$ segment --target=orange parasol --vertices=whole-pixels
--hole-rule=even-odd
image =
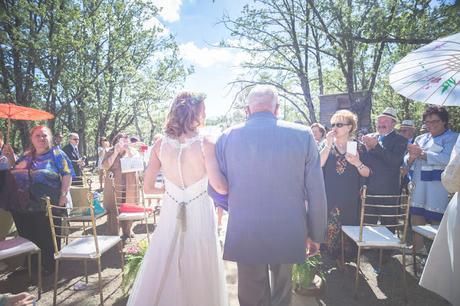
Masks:
[[[11,103],[0,103],[0,118],[4,118],[8,120],[7,135],[7,140],[6,138],[7,143],[9,142],[10,134],[11,123],[11,119],[20,120],[44,120],[53,119],[54,115],[44,111],[32,108],[21,106]]]

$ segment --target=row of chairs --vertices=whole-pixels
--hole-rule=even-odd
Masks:
[[[52,231],[52,236],[55,252],[55,271],[53,301],[53,305],[56,305],[57,295],[57,282],[59,274],[60,260],[78,260],[84,262],[85,279],[88,283],[87,266],[87,261],[95,261],[97,265],[99,281],[100,302],[103,306],[103,297],[101,271],[101,256],[117,245],[120,253],[122,270],[124,265],[123,245],[120,236],[97,235],[96,221],[107,215],[107,211],[95,213],[93,205],[93,197],[90,182],[82,178],[83,186],[71,186],[71,195],[73,204],[72,208],[56,206],[51,203],[49,198],[46,199],[48,216]],[[147,241],[149,238],[148,217],[154,216],[154,226],[160,210],[161,196],[155,195],[144,197],[142,183],[136,185],[138,191],[135,196],[126,197],[125,190],[132,186],[117,186],[112,178],[112,185],[116,207],[117,218],[118,222],[125,221],[139,221],[145,225]],[[31,276],[31,256],[38,253],[38,269],[37,274],[38,280],[37,291],[40,299],[42,288],[41,267],[41,251],[33,242],[21,237],[17,237],[0,242],[0,260],[20,255],[27,255],[29,267],[29,276]],[[132,204],[138,204],[137,210],[120,212],[119,208]],[[58,245],[59,238],[65,243],[60,250]],[[57,218],[62,220],[61,226],[54,223]]]

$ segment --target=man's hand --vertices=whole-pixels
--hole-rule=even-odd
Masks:
[[[378,143],[378,139],[374,136],[370,134],[369,134],[362,136],[362,140],[368,150],[373,149],[375,148]]]
[[[78,160],[77,163],[80,167],[84,167],[85,166],[85,162],[83,158],[82,158]]]
[[[308,238],[306,242],[307,250],[307,257],[315,256],[319,251],[320,249],[320,244],[315,242],[309,238]]]

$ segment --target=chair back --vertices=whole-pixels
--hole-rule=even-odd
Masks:
[[[361,198],[360,226],[359,233],[359,241],[363,241],[363,227],[368,226],[376,227],[383,226],[393,230],[397,232],[401,243],[405,243],[407,236],[410,199],[410,194],[413,189],[411,185],[408,186],[409,194],[387,195],[371,195],[367,194],[367,187],[365,184],[362,189]],[[371,223],[366,221],[370,218],[381,222]]]
[[[70,189],[70,194],[72,201],[72,202],[73,207],[79,207],[83,206],[87,207],[88,203],[88,198],[91,193],[90,188],[89,186],[71,186]]]
[[[93,200],[91,193],[88,193],[86,205],[83,205],[69,209],[65,207],[57,206],[52,204],[49,197],[46,198],[47,212],[50,224],[55,257],[59,255],[59,250],[57,240],[63,238],[67,239],[70,241],[83,238],[89,238],[84,232],[88,229],[84,224],[78,225],[72,225],[76,223],[70,223],[68,220],[74,216],[81,215],[88,215],[89,212],[91,226],[89,234],[93,236],[95,245],[96,254],[100,255],[96,227],[94,208],[92,204]],[[69,235],[61,234],[66,231]],[[62,220],[62,222],[55,222],[58,220]]]
[[[142,186],[142,180],[137,175],[136,183],[132,184],[116,184],[113,175],[110,177],[113,190],[113,194],[116,206],[118,207],[117,212],[121,206],[132,205],[137,205],[141,208],[145,208],[145,198]]]
[[[82,171],[82,175],[80,176],[76,176],[72,178],[72,185],[74,186],[78,186],[89,187],[90,191],[91,190],[92,184],[92,179],[90,178],[89,177],[86,172]]]

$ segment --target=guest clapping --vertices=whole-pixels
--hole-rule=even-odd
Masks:
[[[437,223],[440,222],[447,206],[448,202],[448,193],[441,182],[441,174],[445,168],[449,161],[450,156],[456,141],[458,134],[448,129],[449,116],[447,111],[444,107],[434,106],[429,106],[423,114],[423,120],[428,132],[417,137],[414,144],[408,144],[408,153],[405,158],[408,167],[413,166],[414,172],[411,181],[415,183],[415,187],[411,200],[411,220],[413,225],[419,225],[424,224],[428,221]],[[422,236],[415,235],[414,240],[414,246],[417,251],[424,253],[425,249]]]

